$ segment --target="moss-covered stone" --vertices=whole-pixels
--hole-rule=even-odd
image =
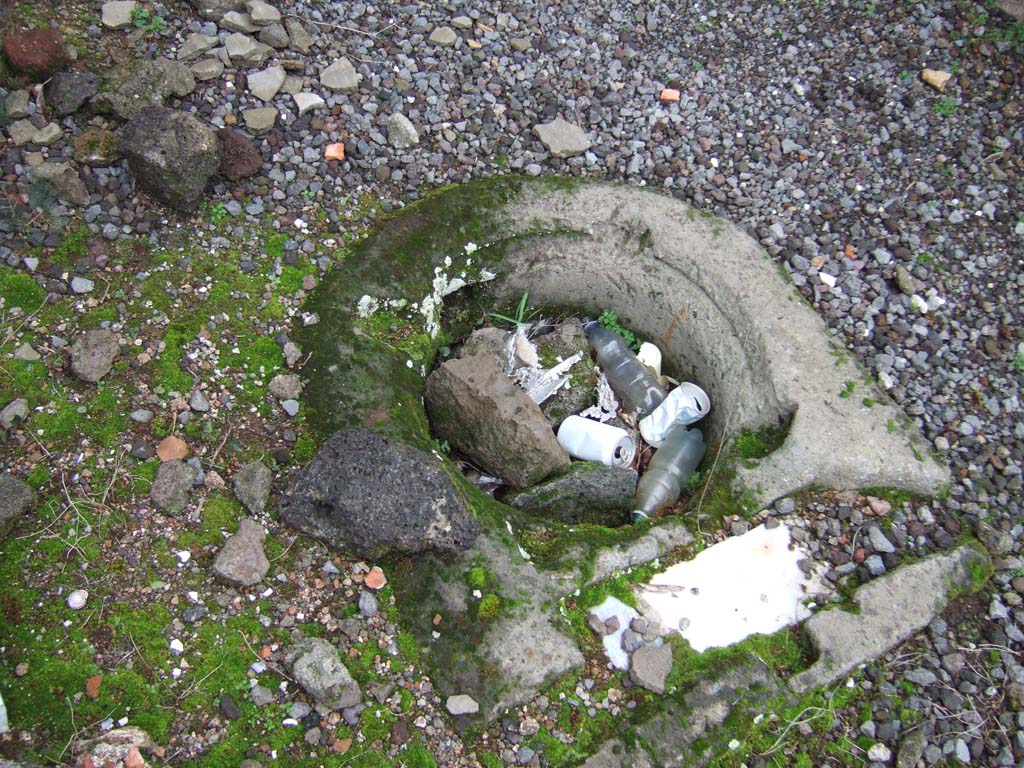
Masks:
[[[625,524],[632,508],[637,479],[637,471],[623,467],[610,467],[590,462],[574,462],[567,473],[529,489],[505,497],[504,501],[535,516],[541,521],[554,521],[570,524],[586,523],[615,527]]]

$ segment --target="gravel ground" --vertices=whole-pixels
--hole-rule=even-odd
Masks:
[[[285,234],[283,264],[316,255],[321,271],[331,263],[308,228],[294,221],[320,209],[326,233],[341,238],[374,218],[361,212],[361,200],[381,197],[386,212],[438,186],[502,173],[565,174],[650,186],[741,223],[784,268],[836,337],[873,373],[951,467],[954,481],[946,498],[894,504],[842,494],[797,505],[783,500],[769,514],[799,519],[816,555],[832,565],[831,578],[874,578],[910,556],[953,546],[958,536],[975,531],[998,558],[992,585],[857,677],[870,705],[837,714],[838,730],[874,746],[855,761],[912,765],[916,748],[926,764],[1018,765],[1024,762],[1024,634],[1021,483],[1024,451],[1021,387],[1024,376],[1024,160],[1024,28],[974,2],[823,2],[776,4],[558,3],[511,2],[485,10],[461,2],[434,7],[380,3],[278,2],[283,13],[305,21],[316,45],[295,74],[326,99],[326,109],[298,117],[291,96],[280,93],[273,102],[288,114],[274,131],[255,140],[265,162],[256,177],[238,183],[216,182],[210,198],[224,208],[227,224],[179,218],[137,196],[124,166],[94,169],[84,180],[92,200],[77,211],[56,204],[49,220],[32,217],[0,247],[0,256],[19,271],[37,267],[22,257],[29,246],[59,246],[61,220],[80,211],[99,244],[71,270],[38,275],[55,297],[73,291],[71,276],[93,279],[102,269],[102,242],[144,235],[158,248],[178,244],[184,225],[202,243],[255,237],[261,218]],[[168,25],[161,35],[86,30],[96,47],[116,33],[124,44],[109,57],[160,52],[171,57],[189,33],[218,31],[180,5],[151,7]],[[217,127],[235,123],[242,110],[264,105],[241,86],[246,70],[200,84],[180,105]],[[441,717],[440,703],[419,676],[424,730],[441,764],[476,764]],[[537,704],[491,729],[485,741],[507,761],[544,765],[544,756],[520,747],[522,723],[545,719],[545,707]],[[583,128],[592,143],[586,154],[554,159],[532,129],[560,115]],[[348,55],[362,79],[356,92],[334,93],[318,88],[317,73],[341,55]],[[402,112],[420,133],[418,145],[397,150],[388,141],[388,117]],[[61,122],[65,136],[44,150],[49,158],[72,157],[71,138],[91,126],[80,113]],[[25,150],[11,149],[0,159],[6,188],[25,190]],[[923,723],[912,740],[888,697],[898,688]],[[322,575],[306,562],[295,597],[274,609],[283,617]],[[954,73],[942,94],[921,81],[925,66]],[[392,643],[396,628],[374,618],[368,629],[382,650]],[[433,28],[454,26],[454,47],[427,42]],[[342,141],[347,159],[324,163],[324,147]],[[893,526],[871,533],[870,518],[888,512]],[[680,90],[678,104],[658,101],[665,86]],[[193,756],[205,747],[198,737],[181,748]],[[266,336],[286,330],[286,322],[261,327]],[[342,579],[361,570],[338,560]],[[257,436],[265,426],[257,419],[247,430]],[[199,367],[210,385],[212,366]]]

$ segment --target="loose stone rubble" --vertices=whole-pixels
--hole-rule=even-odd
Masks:
[[[263,528],[257,521],[245,517],[240,523],[238,531],[228,538],[213,564],[212,571],[215,578],[224,583],[234,586],[246,587],[258,584],[265,576],[270,566],[263,550],[265,535]]]
[[[503,172],[597,177],[654,187],[740,222],[821,316],[837,343],[833,358],[856,357],[897,406],[890,431],[911,420],[951,472],[948,493],[932,501],[878,491],[788,498],[710,530],[689,520],[703,546],[774,518],[791,524],[831,583],[892,590],[922,558],[976,534],[991,554],[994,577],[981,594],[961,596],[885,654],[874,644],[841,680],[829,741],[861,744],[865,756],[880,763],[1013,765],[1021,759],[1021,489],[1019,238],[1020,55],[995,8],[918,3],[859,8],[799,3],[677,15],[662,7],[458,8],[191,0],[189,4],[100,3],[77,19],[70,3],[17,4],[5,37],[0,255],[4,326],[0,459],[18,512],[1,552],[0,642],[11,656],[0,672],[0,729],[2,750],[40,750],[49,726],[26,725],[21,696],[53,669],[67,670],[78,640],[87,651],[64,693],[78,712],[132,696],[111,677],[148,670],[165,703],[193,689],[205,702],[176,711],[164,746],[115,745],[124,764],[201,759],[259,713],[264,730],[246,743],[246,768],[300,756],[373,750],[396,764],[412,762],[420,746],[445,765],[477,764],[446,711],[447,697],[403,649],[411,647],[387,586],[370,596],[370,564],[352,562],[278,524],[273,496],[259,515],[277,557],[260,586],[238,589],[212,579],[214,557],[245,511],[224,481],[257,455],[285,485],[311,454],[305,393],[265,397],[273,375],[299,368],[311,349],[282,337],[306,321],[307,276],[321,278],[341,256],[323,248],[326,239],[349,242],[366,224],[439,186]],[[562,748],[591,750],[588,728],[610,716],[623,725],[638,692],[589,653],[573,658],[578,677],[495,712],[477,695],[484,717],[498,716],[473,746],[508,765],[550,765]],[[117,149],[123,122],[150,105],[188,114],[213,129],[244,132],[257,153],[250,176],[218,164],[191,214],[179,217],[150,198]],[[668,712],[638,727],[653,756],[610,741],[586,765],[668,765],[708,743],[740,757],[751,744],[717,743],[716,731],[734,701],[756,702],[745,718],[766,714],[757,695],[780,696],[780,679],[754,662],[660,699]],[[275,673],[311,623],[369,685],[355,707],[319,713],[305,692]],[[592,571],[561,580],[509,648],[523,654],[557,634],[575,586],[667,553],[687,538],[658,525],[631,545],[599,551]],[[121,739],[120,712],[81,734],[64,759],[101,764],[98,742]],[[152,503],[150,485],[170,463],[181,479],[182,511],[166,515]],[[833,404],[879,413],[874,389],[858,377],[835,389]],[[287,77],[268,103],[253,95],[247,76],[280,65]],[[320,85],[320,73],[343,57],[353,65],[355,86],[337,91]],[[83,351],[78,337],[97,329],[114,335],[103,356]],[[242,359],[266,340],[274,353],[246,368],[228,364],[238,341]],[[71,641],[43,666],[26,648],[47,648],[57,632]],[[861,631],[838,606],[813,616],[842,624],[844,639]],[[287,755],[269,753],[283,730],[302,727]],[[199,253],[217,253],[225,270],[198,276]],[[201,682],[214,634],[220,672]],[[569,142],[537,134],[561,116]],[[522,617],[501,615],[490,636],[514,631]],[[674,334],[684,336],[702,319],[691,313],[678,318]],[[245,294],[245,309],[220,311],[226,293]],[[639,232],[623,241],[627,257],[646,248]],[[408,119],[416,134],[390,135],[398,115]],[[259,319],[262,302],[276,303],[276,322]],[[207,690],[230,667],[225,695]],[[129,621],[167,615],[142,632]],[[452,617],[447,611],[433,629],[444,637]],[[514,605],[516,576],[501,581]],[[11,627],[32,630],[28,647]]]

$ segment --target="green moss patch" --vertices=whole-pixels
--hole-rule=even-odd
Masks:
[[[46,293],[44,289],[38,285],[32,277],[24,273],[14,271],[5,266],[0,268],[0,296],[4,301],[5,308],[19,307],[27,314],[40,306],[45,299]]]

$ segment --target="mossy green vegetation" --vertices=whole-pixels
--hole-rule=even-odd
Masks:
[[[75,137],[74,144],[76,157],[84,157],[95,154],[101,157],[117,157],[117,134],[111,131],[87,130]]]
[[[680,501],[678,513],[686,519],[695,519],[698,526],[712,528],[719,527],[728,516],[749,517],[759,509],[754,492],[750,489],[736,490],[737,466],[753,468],[758,461],[781,447],[789,432],[790,420],[785,420],[777,424],[767,425],[756,431],[745,429],[727,437],[724,445],[710,445],[702,465],[703,469],[699,480],[692,479],[690,496]]]
[[[496,579],[493,573],[483,566],[474,566],[466,573],[466,580],[467,584],[471,589],[484,590],[492,588],[495,583]]]
[[[91,236],[90,229],[83,223],[65,234],[60,245],[50,254],[50,258],[57,264],[64,266],[69,266],[86,255],[87,251],[86,240]]]
[[[309,753],[300,729],[280,728],[283,717],[275,705],[258,711],[247,695],[255,644],[286,641],[289,633],[263,626],[260,619],[273,609],[266,600],[240,602],[236,612],[174,630],[190,591],[202,594],[212,559],[227,533],[234,532],[244,511],[228,494],[195,492],[199,518],[137,529],[159,461],[135,462],[126,447],[136,433],[154,440],[175,431],[195,447],[204,442],[222,446],[218,471],[231,456],[265,453],[253,438],[231,439],[217,413],[177,424],[173,412],[139,396],[140,383],[159,398],[188,393],[216,367],[219,380],[228,384],[237,416],[269,407],[266,384],[285,364],[274,333],[297,307],[305,277],[319,273],[313,253],[281,269],[259,258],[256,237],[225,254],[190,245],[153,251],[148,241],[127,239],[111,244],[107,266],[95,272],[103,291],[46,302],[46,292],[32,275],[0,266],[0,307],[10,322],[0,344],[0,406],[19,396],[28,400],[29,419],[18,427],[26,448],[9,467],[38,491],[38,504],[0,545],[0,575],[6,588],[0,599],[0,644],[4,649],[0,686],[13,725],[34,737],[19,746],[19,758],[35,763],[61,763],[63,749],[79,731],[93,737],[97,724],[108,717],[140,726],[163,745],[195,719],[208,720],[223,693],[231,693],[246,715],[229,725],[212,752],[184,765],[234,767],[256,743],[296,755],[295,765],[377,764],[377,750],[357,743],[345,757],[321,752],[316,759],[298,760]],[[81,382],[70,373],[53,337],[73,343],[79,330],[109,325],[126,342],[111,371],[97,384]],[[72,221],[60,246],[39,257],[71,268],[88,253],[89,230]],[[264,546],[268,555],[286,569],[286,542],[270,536]],[[87,606],[77,613],[65,605],[69,591],[88,588]],[[41,360],[14,360],[10,352],[27,341],[43,355]],[[298,435],[297,451],[313,452],[301,415],[291,422]],[[128,412],[143,405],[157,413],[151,423],[130,423]],[[83,695],[87,679],[103,675],[97,699]],[[187,650],[178,658],[167,646],[171,637],[181,636]],[[244,252],[257,266],[247,274],[237,267]],[[415,656],[417,648],[405,640],[400,663]],[[187,568],[179,554],[192,553]]]
[[[164,335],[163,340],[165,346],[156,363],[156,371],[157,379],[167,391],[183,393],[188,391],[192,385],[192,376],[181,368],[186,346],[194,337],[194,333],[179,325],[168,328]]]
[[[222,544],[226,534],[234,533],[241,519],[247,515],[238,501],[228,498],[216,491],[205,498],[200,521],[196,530],[182,533],[177,540],[179,546],[191,549],[197,549]]]
[[[0,363],[0,371],[7,375],[0,377],[0,401],[6,404],[19,397],[24,398],[28,404],[31,426],[37,436],[51,451],[60,450],[74,443],[84,440],[97,447],[114,445],[127,423],[127,417],[116,405],[126,398],[127,389],[117,381],[102,381],[96,385],[84,385],[61,378],[48,368],[46,362],[3,359]]]
[[[299,345],[310,352],[310,387],[305,391],[322,438],[344,425],[367,427],[427,450],[430,443],[419,400],[425,376],[442,341],[437,323],[445,292],[455,285],[481,279],[502,249],[493,243],[500,233],[489,213],[516,193],[517,182],[496,179],[430,196],[408,207],[372,236],[352,246],[352,254],[328,276],[311,297],[306,309],[318,313],[321,322],[299,333]]]
[[[68,574],[66,589],[54,584],[36,588],[23,584],[25,568],[34,568],[40,559],[63,556],[64,547],[56,554],[42,550],[28,538],[7,539],[0,551],[0,578],[15,588],[6,590],[0,602],[0,645],[5,646],[5,656],[15,663],[0,665],[0,683],[12,722],[48,737],[39,754],[56,758],[75,730],[74,717],[81,723],[125,716],[158,739],[166,738],[173,711],[160,706],[159,684],[142,664],[118,666],[115,672],[104,671],[96,662],[97,643],[120,644],[131,648],[130,632],[151,632],[152,625],[141,627],[145,615],[123,607],[98,620],[96,609],[75,613],[63,603],[68,589],[79,586],[78,577]],[[81,697],[86,680],[96,674],[105,674],[97,700]],[[100,626],[112,627],[124,627],[123,635],[115,628],[110,639],[97,634]],[[90,599],[93,605],[102,604],[106,596],[93,589]],[[28,672],[15,679],[14,664],[25,664]],[[153,636],[162,643],[163,624]],[[158,625],[166,616],[160,615],[151,619]],[[160,656],[167,656],[165,647],[160,648]],[[89,547],[80,550],[92,554]]]
[[[858,489],[861,494],[878,498],[887,501],[894,507],[898,507],[915,502],[923,501],[925,497],[904,490],[887,487],[866,487]]]
[[[694,651],[684,639],[674,634],[668,637],[673,649],[673,669],[666,682],[667,690],[688,688],[724,669],[737,666],[750,659],[756,659],[762,662],[780,678],[784,679],[808,667],[813,658],[813,651],[799,627],[784,628],[771,635],[753,635],[738,643],[724,648],[710,648],[701,653]]]
[[[780,425],[776,426],[769,426],[755,432],[744,428],[733,436],[733,452],[740,460],[750,460],[762,458],[781,447],[788,432],[788,425]]]
[[[270,258],[278,259],[283,257],[285,244],[288,239],[287,234],[281,233],[275,233],[267,237],[264,242],[264,250]]]
[[[970,578],[970,585],[965,588],[958,587],[951,590],[950,600],[978,592],[989,582],[995,571],[994,565],[985,547],[978,540],[968,538],[963,541],[972,551],[967,566],[968,574]]]
[[[421,368],[431,363],[436,348],[447,341],[447,336],[441,331],[436,338],[431,338],[430,334],[423,330],[422,322],[416,318],[400,317],[392,312],[380,311],[357,321],[355,326],[368,336],[394,349],[407,355],[417,368]]]
[[[477,753],[477,757],[481,763],[486,768],[503,768],[504,764],[499,756],[491,752],[483,751]]]
[[[588,582],[593,572],[592,564],[593,558],[599,550],[627,543],[636,539],[657,523],[653,520],[619,528],[583,524],[570,526],[549,522],[543,525],[524,526],[516,531],[517,540],[530,554],[533,561],[538,568],[549,570],[578,570],[580,582]]]
[[[67,547],[43,547],[26,537],[6,540],[0,550],[0,579],[17,587],[0,595],[0,641],[11,664],[0,665],[0,685],[12,723],[45,738],[45,742],[29,746],[22,758],[59,761],[62,749],[82,725],[123,718],[148,732],[158,743],[167,744],[183,716],[210,717],[223,694],[230,694],[244,715],[228,725],[221,739],[206,755],[181,763],[188,766],[234,768],[254,744],[266,744],[299,766],[379,765],[379,742],[386,739],[395,717],[386,707],[372,707],[364,713],[366,742],[355,742],[344,758],[321,747],[312,752],[302,740],[303,729],[280,726],[287,714],[280,704],[257,707],[248,695],[255,647],[263,643],[285,643],[291,635],[287,630],[263,627],[258,618],[269,608],[264,602],[239,604],[242,612],[216,620],[208,619],[184,630],[186,653],[178,658],[167,647],[179,609],[174,607],[178,594],[187,590],[192,579],[203,579],[201,571],[174,588],[156,586],[126,597],[93,581],[86,609],[75,613],[63,603],[69,588],[80,586],[78,572],[67,572],[60,581],[37,588],[25,583],[26,575],[44,561],[63,559]],[[240,510],[233,501],[214,495],[199,533],[214,535]],[[371,644],[352,666],[354,674],[371,669],[383,651]],[[103,675],[95,700],[82,695],[88,678]],[[80,544],[83,553],[93,559],[101,556],[96,542]],[[278,680],[269,670],[258,681],[274,689]],[[406,663],[414,651],[400,638],[403,655],[397,663]],[[412,758],[427,766],[418,750],[411,749]],[[15,678],[14,667],[23,663],[27,671]],[[174,542],[175,549],[187,544],[187,535]],[[338,738],[355,735],[338,727]]]
[[[8,309],[18,306],[26,314],[38,308],[44,302],[46,294],[43,288],[39,286],[31,276],[21,272],[16,272],[5,265],[0,268],[0,296],[3,300],[3,306]]]
[[[498,599],[497,613],[493,616],[479,614],[484,595],[479,598],[467,596],[464,602],[447,603],[441,592],[450,590],[449,584],[458,581],[462,587],[472,570],[459,571],[439,557],[429,555],[397,560],[389,574],[390,584],[394,587],[400,624],[411,633],[405,642],[418,647],[418,659],[426,667],[438,690],[491,690],[497,695],[504,687],[496,665],[484,653],[484,638],[497,617],[513,607],[513,601],[493,591],[488,593]],[[477,572],[478,581],[490,588],[492,582],[489,574]]]
[[[502,601],[500,597],[493,593],[485,595],[477,605],[477,617],[479,621],[487,622],[497,618],[502,609]]]
[[[631,349],[638,350],[640,346],[640,341],[632,330],[623,326],[620,322],[617,314],[613,310],[605,308],[598,317],[598,322],[604,327],[620,335]]]
[[[399,765],[405,768],[436,768],[437,764],[432,755],[422,745],[417,742],[412,744],[398,757]]]
[[[695,751],[707,757],[705,764],[717,768],[738,768],[755,755],[765,758],[769,765],[812,766],[822,764],[810,756],[816,755],[833,765],[852,766],[863,765],[860,755],[867,749],[843,736],[836,736],[834,728],[842,713],[865,695],[859,687],[849,688],[844,685],[831,689],[821,689],[794,700],[783,697],[772,697],[757,703],[756,708],[743,705],[744,701],[739,702],[738,710],[728,717],[720,730],[710,739],[694,745]],[[799,722],[805,723],[807,728],[797,729],[793,724]]]

